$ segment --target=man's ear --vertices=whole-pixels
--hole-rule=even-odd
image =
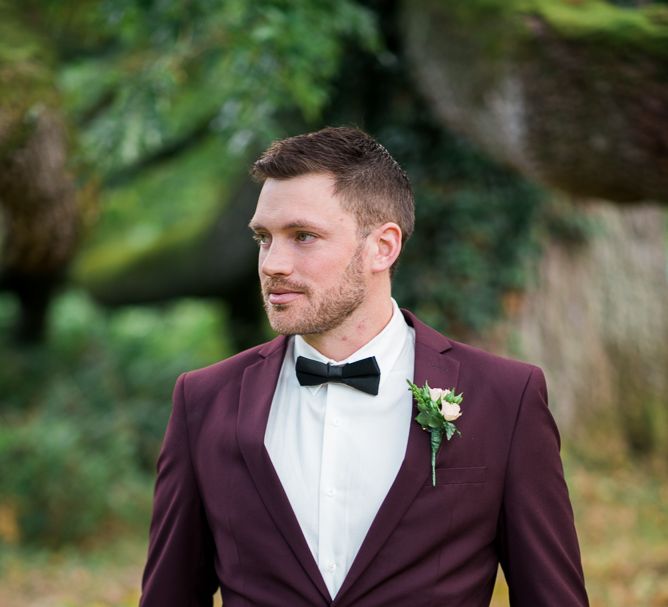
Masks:
[[[401,250],[402,234],[400,227],[395,222],[387,222],[374,229],[369,236],[372,242],[371,269],[374,272],[381,272],[389,269],[398,257]]]

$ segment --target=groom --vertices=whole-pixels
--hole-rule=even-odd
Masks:
[[[143,579],[142,607],[211,606],[212,596],[220,587],[225,607],[488,607],[500,562],[509,586],[511,605],[518,607],[579,607],[588,605],[571,507],[561,467],[558,432],[548,410],[545,380],[539,367],[501,358],[445,338],[391,299],[391,275],[414,222],[413,195],[406,175],[383,147],[357,128],[329,128],[274,143],[253,166],[253,174],[263,185],[250,227],[259,248],[259,277],[268,320],[280,337],[209,367],[180,375],[175,388],[173,409],[159,458],[148,558]],[[414,419],[417,413],[406,380],[463,393],[460,416],[455,423],[462,434],[441,446],[432,485],[430,437]]]

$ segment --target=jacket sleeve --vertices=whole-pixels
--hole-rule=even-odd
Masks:
[[[499,555],[510,593],[511,607],[586,607],[588,603],[573,515],[560,457],[560,440],[556,425],[548,409],[546,384],[542,371],[534,366],[526,383],[519,407],[507,464],[502,510],[499,522]]]
[[[157,473],[147,561],[143,575],[140,607],[211,607],[218,584],[214,568],[214,544],[206,519],[191,460],[185,404],[185,383],[187,374],[183,374],[177,380],[173,395],[173,408],[157,463]]]

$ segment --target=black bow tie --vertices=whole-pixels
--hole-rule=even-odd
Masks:
[[[313,386],[331,381],[343,383],[371,395],[377,395],[380,378],[380,370],[374,356],[354,362],[341,365],[335,365],[328,363],[324,363],[301,356],[296,360],[296,374],[300,385]]]

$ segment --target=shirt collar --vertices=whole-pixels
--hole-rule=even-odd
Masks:
[[[294,361],[301,355],[324,363],[343,364],[374,356],[379,366],[381,374],[380,387],[384,382],[384,380],[392,369],[402,351],[410,330],[395,300],[391,298],[393,310],[391,319],[379,334],[344,360],[336,361],[325,356],[306,342],[301,335],[295,335],[294,340]],[[315,393],[322,385],[310,387]]]

